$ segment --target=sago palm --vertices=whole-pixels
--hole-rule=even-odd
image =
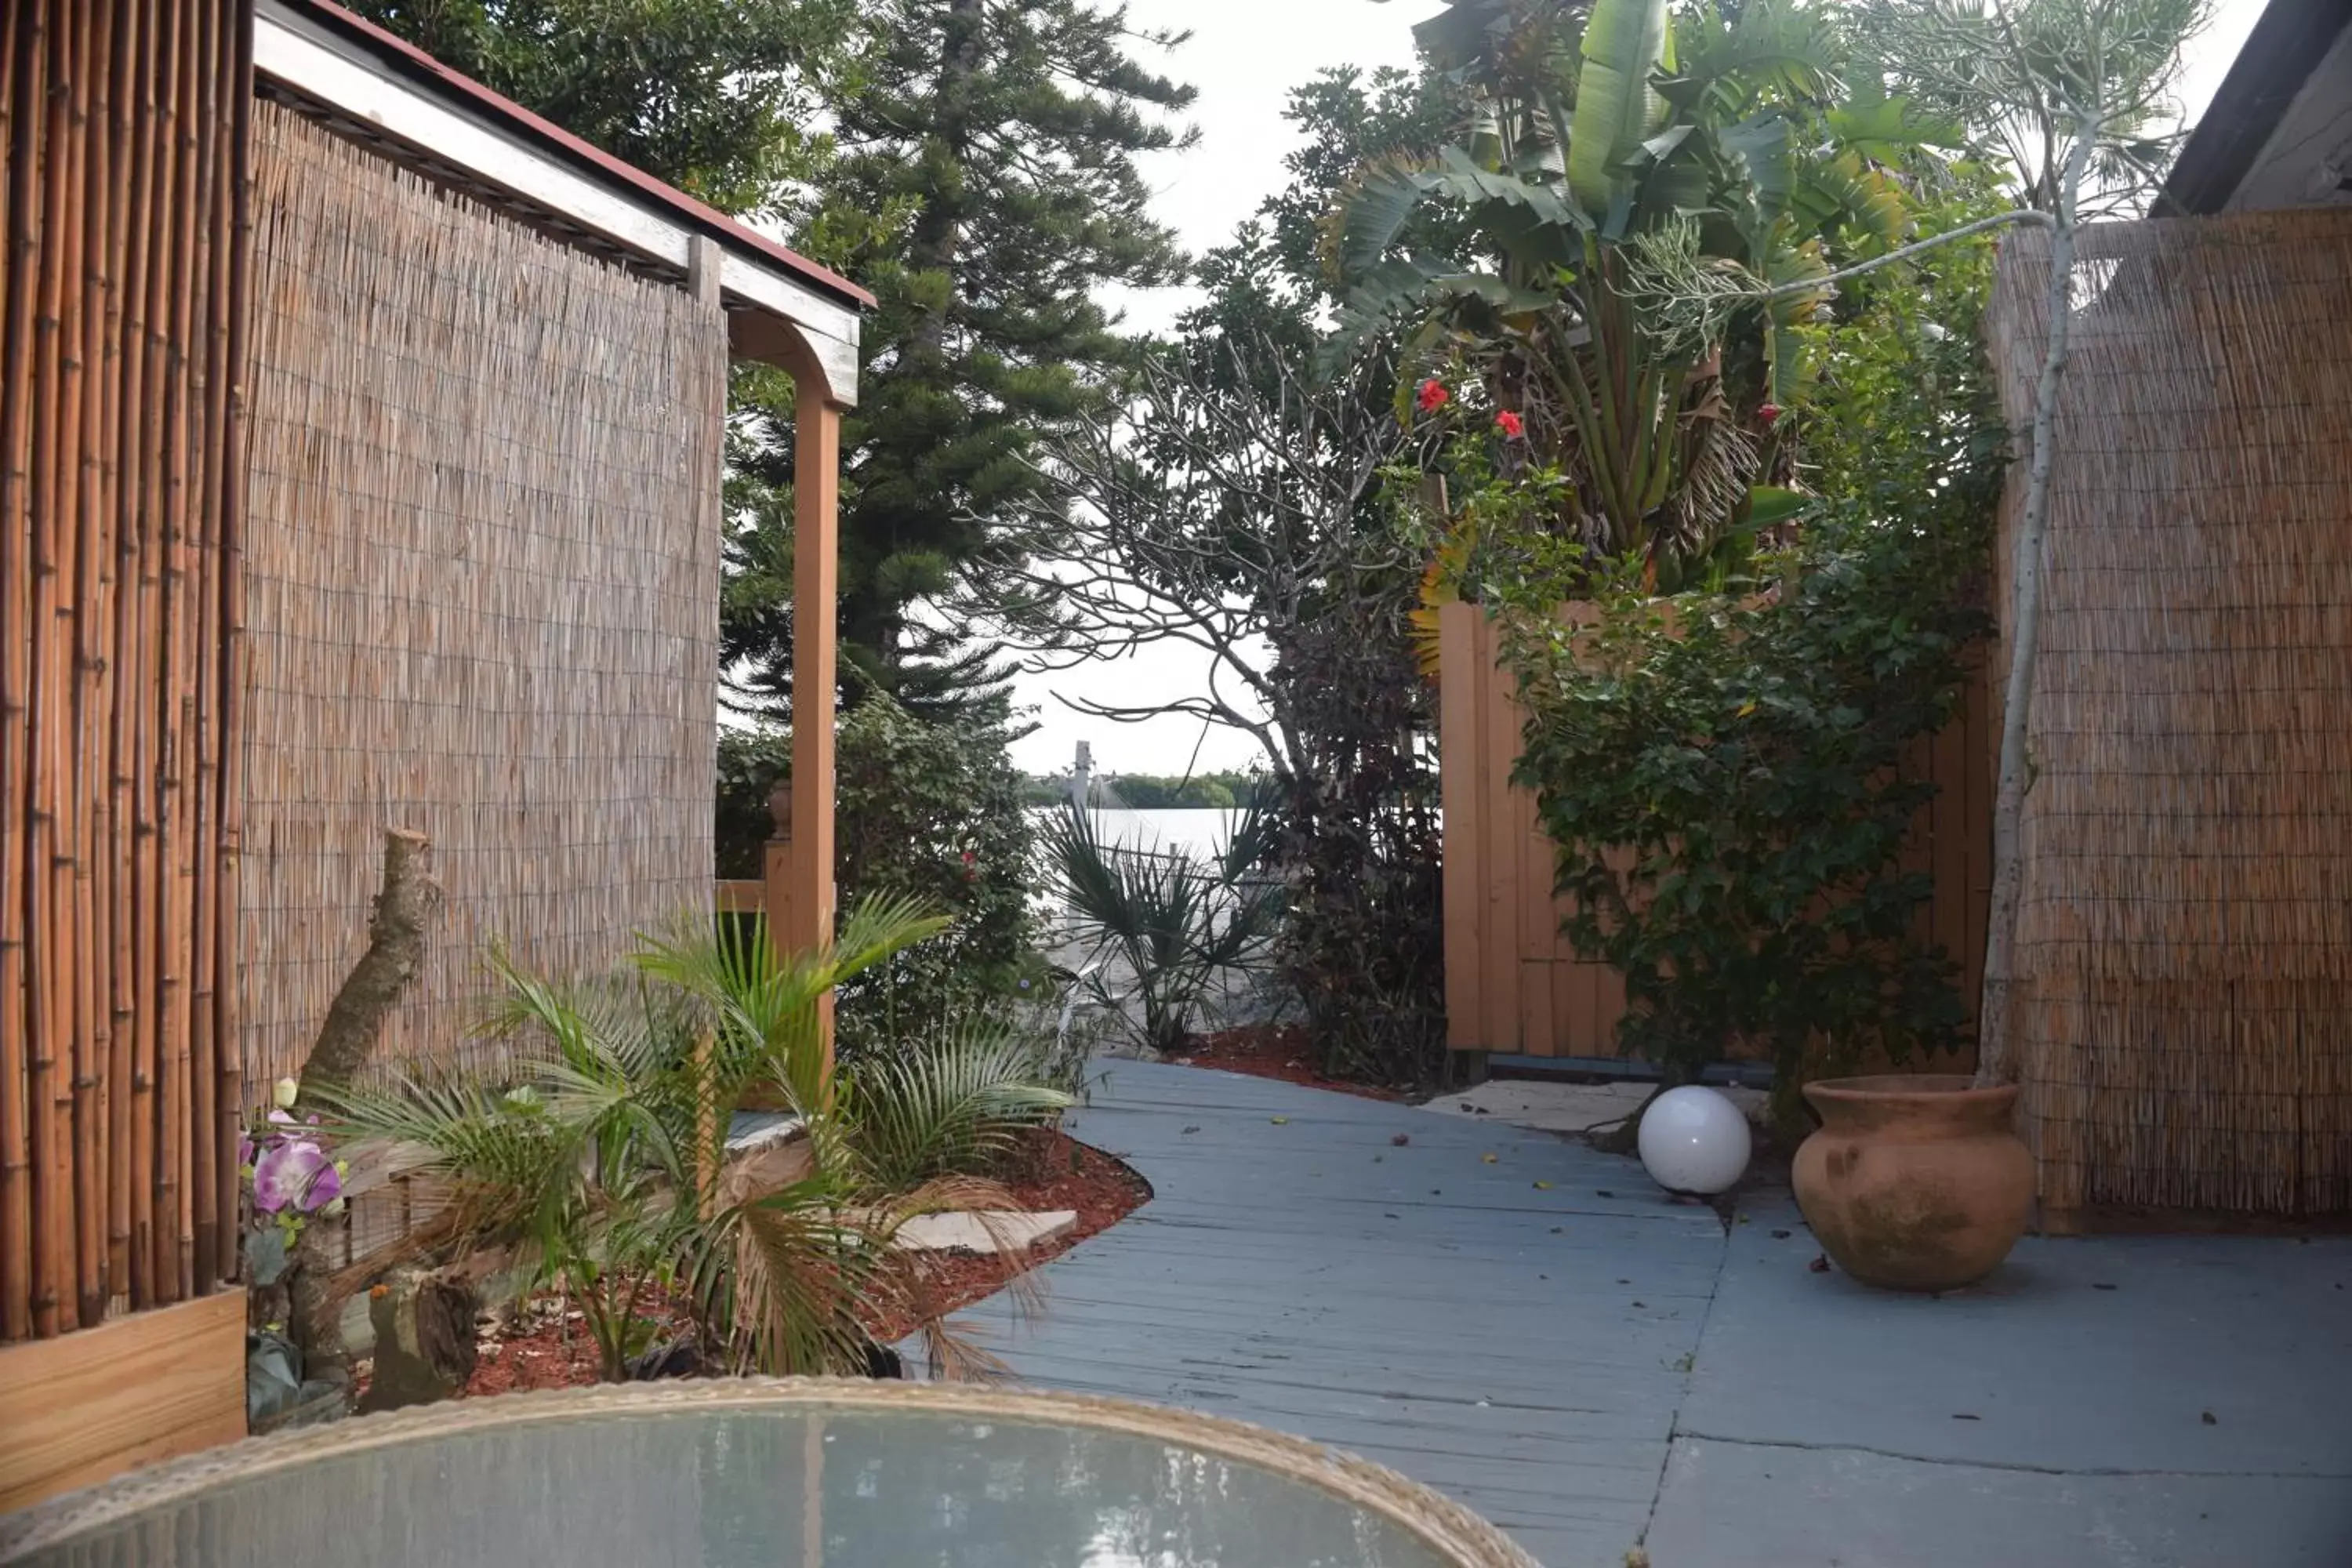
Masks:
[[[940,930],[943,921],[911,902],[885,900],[854,910],[829,949],[780,959],[759,922],[696,923],[641,944],[628,977],[584,985],[555,985],[494,952],[490,961],[505,989],[484,1026],[518,1047],[505,1073],[352,1091],[336,1098],[334,1134],[341,1141],[403,1144],[452,1197],[434,1240],[460,1249],[511,1248],[518,1289],[562,1288],[581,1309],[607,1378],[619,1378],[645,1336],[644,1309],[656,1289],[677,1290],[701,1327],[706,1350],[739,1368],[774,1373],[862,1371],[869,1363],[869,1321],[913,1321],[932,1340],[934,1363],[953,1373],[987,1364],[948,1331],[925,1275],[891,1244],[908,1218],[944,1208],[1010,1207],[1003,1188],[956,1169],[898,1187],[898,1157],[866,1153],[854,1107],[865,1097],[844,1092],[824,1048],[820,1007],[831,988]],[[802,1119],[806,1154],[780,1184],[741,1191],[729,1178],[727,1142],[735,1110],[755,1090],[782,1100]],[[982,1084],[968,1060],[940,1058],[961,1093],[933,1096],[954,1128],[932,1142],[988,1147],[996,1135],[970,1122],[1033,1114],[1045,1101],[1015,1084]],[[876,1134],[885,1152],[921,1142],[920,1105]]]

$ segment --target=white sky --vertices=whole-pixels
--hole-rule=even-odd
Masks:
[[[1195,36],[1167,62],[1168,72],[1200,88],[1192,116],[1202,134],[1192,150],[1150,160],[1145,171],[1157,188],[1158,212],[1192,251],[1216,246],[1286,181],[1281,161],[1297,140],[1281,115],[1288,89],[1329,66],[1410,66],[1412,24],[1443,8],[1441,0],[1129,0],[1130,18],[1139,27],[1190,28]],[[1097,767],[1115,772],[1163,773],[1249,767],[1257,756],[1254,741],[1220,727],[1204,733],[1197,720],[1164,719],[1139,725],[1115,724],[1075,713],[1055,700],[1056,693],[1131,704],[1200,689],[1206,658],[1185,647],[1163,646],[1125,660],[1022,678],[1015,684],[1016,702],[1031,708],[1040,729],[1014,747],[1018,765],[1042,774],[1068,767],[1079,739],[1090,741]],[[2200,118],[2263,8],[2263,0],[2216,0],[2212,23],[2189,48],[2179,95],[2187,120]],[[1128,307],[1130,322],[1153,329],[1166,326],[1181,300],[1139,296]]]

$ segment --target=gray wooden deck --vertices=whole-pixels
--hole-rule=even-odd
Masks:
[[[1452,1494],[1508,1530],[1549,1568],[1617,1568],[1648,1522],[1727,1241],[1713,1211],[1664,1199],[1634,1164],[1540,1133],[1231,1074],[1121,1060],[1070,1123],[1074,1134],[1125,1158],[1153,1184],[1155,1197],[1130,1219],[1045,1268],[1046,1311],[1017,1323],[1002,1297],[966,1314],[1026,1383],[1191,1407],[1258,1423],[1357,1452]]]

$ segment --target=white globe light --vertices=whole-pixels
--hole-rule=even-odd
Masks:
[[[1684,1086],[1668,1090],[1652,1101],[1641,1118],[1637,1152],[1651,1178],[1671,1192],[1711,1195],[1728,1190],[1743,1174],[1751,1155],[1751,1134],[1745,1114],[1725,1096],[1706,1087]]]

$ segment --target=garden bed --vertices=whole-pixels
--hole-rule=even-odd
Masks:
[[[1115,1224],[1150,1198],[1150,1185],[1119,1160],[1053,1130],[1025,1131],[1003,1179],[1020,1208],[1033,1212],[1072,1210],[1079,1216],[1074,1230],[1029,1250],[1029,1264],[1041,1264]],[[483,1397],[511,1392],[589,1385],[598,1381],[598,1352],[577,1311],[553,1292],[529,1302],[512,1325],[483,1329],[477,1368],[460,1397]],[[927,1256],[922,1261],[950,1312],[971,1305],[1002,1289],[1012,1273],[1003,1258],[950,1252]],[[688,1328],[688,1315],[667,1296],[648,1302],[644,1314],[662,1325],[657,1339],[674,1339]],[[877,1314],[866,1325],[878,1343],[888,1345],[913,1332],[915,1325]]]
[[[1313,1065],[1313,1049],[1305,1030],[1293,1025],[1256,1025],[1190,1037],[1185,1053],[1170,1059],[1178,1064],[1247,1074],[1386,1101],[1398,1101],[1412,1098],[1407,1090],[1323,1077]]]

